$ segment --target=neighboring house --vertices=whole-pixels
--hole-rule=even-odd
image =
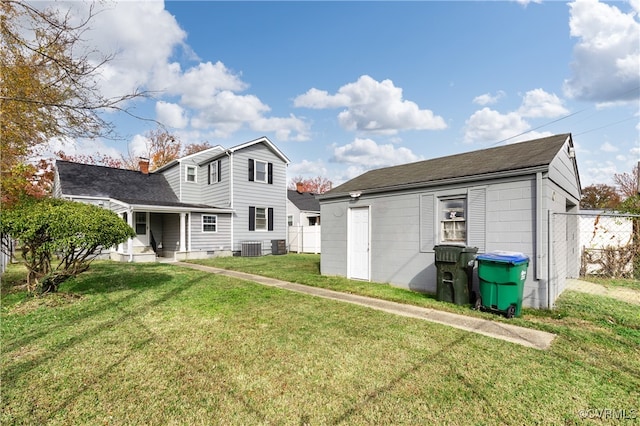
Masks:
[[[572,138],[568,133],[535,140],[370,171],[335,188],[319,197],[323,222],[322,239],[321,273],[325,275],[339,275],[354,279],[388,283],[419,291],[435,293],[437,285],[434,247],[443,243],[478,247],[478,254],[496,250],[522,252],[531,258],[524,288],[524,305],[532,307],[550,307],[564,288],[564,276],[577,276],[579,265],[579,251],[577,245],[577,220],[568,220],[566,228],[555,234],[553,240],[563,242],[562,250],[557,250],[551,263],[549,257],[548,218],[554,212],[577,212],[580,198],[580,185]],[[557,270],[567,274],[556,280]]]
[[[136,237],[112,250],[111,259],[126,261],[155,261],[157,256],[179,259],[202,258],[231,254],[260,255],[270,250],[273,240],[286,240],[286,211],[287,205],[286,182],[286,170],[289,160],[269,139],[263,137],[228,149],[218,146],[175,160],[149,174],[147,161],[141,161],[141,171],[134,171],[62,161],[56,161],[54,196],[103,206],[121,215],[137,233]]]
[[[313,226],[320,225],[320,204],[315,193],[302,191],[301,185],[298,185],[298,190],[288,190],[287,215],[288,226]]]
[[[297,184],[297,190],[288,190],[287,215],[287,220],[289,228],[288,237],[289,247],[289,251],[301,253],[320,253],[321,242],[320,227],[320,205],[316,194],[309,192],[303,192],[301,184]]]

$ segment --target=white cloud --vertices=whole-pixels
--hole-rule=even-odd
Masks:
[[[506,96],[506,92],[499,90],[495,95],[489,94],[491,93],[486,93],[477,97],[473,99],[473,103],[483,106],[497,103],[499,100]]]
[[[180,129],[184,128],[188,123],[188,118],[184,109],[179,105],[162,101],[156,102],[156,116],[158,121],[169,127]]]
[[[48,146],[42,156],[43,157],[54,157],[54,153],[61,151],[70,156],[83,155],[89,156],[98,154],[118,158],[120,157],[120,151],[107,145],[101,140],[88,139],[80,140],[76,140],[65,138],[53,138],[48,141]]]
[[[366,139],[356,138],[353,142],[342,146],[333,145],[333,154],[331,161],[339,163],[346,163],[360,166],[365,165],[367,169],[403,164],[418,161],[423,158],[416,155],[409,149],[404,147],[396,147],[392,144],[386,144],[380,145],[370,139]]]
[[[270,107],[253,94],[240,93],[249,89],[249,84],[241,79],[241,75],[229,69],[221,62],[199,62],[185,70],[172,59],[177,50],[191,60],[200,61],[186,43],[187,35],[175,19],[164,7],[164,1],[116,1],[100,3],[90,23],[90,29],[83,34],[86,44],[84,53],[91,52],[90,59],[96,63],[106,56],[113,55],[113,59],[101,66],[97,83],[104,96],[116,97],[131,93],[138,89],[151,91],[157,100],[165,103],[156,103],[156,113],[160,120],[173,127],[180,128],[213,129],[208,133],[216,137],[227,137],[240,129],[257,125],[262,128],[271,128],[277,139],[304,140],[308,138],[305,124],[302,119],[269,117]],[[44,3],[43,7],[52,6],[64,13],[71,10],[77,23],[89,13],[90,2],[72,2]],[[276,121],[281,127],[274,128]]]
[[[587,166],[585,170],[580,169],[580,179],[583,187],[594,184],[598,184],[602,183],[611,185],[613,182],[613,176],[617,173],[619,173],[614,163],[610,161],[605,162],[601,161],[596,162],[592,161],[586,161]]]
[[[476,112],[465,122],[465,133],[464,138],[465,142],[473,142],[500,141],[511,137],[517,134],[525,132],[530,129],[530,125],[525,121],[519,113],[515,112],[504,114],[486,107]]]
[[[550,132],[544,132],[528,131],[532,127],[527,119],[544,118],[550,118],[568,114],[569,110],[564,107],[562,100],[554,94],[546,92],[542,89],[533,89],[524,94],[520,107],[515,111],[504,113],[485,107],[475,112],[465,121],[464,136],[464,141],[468,143],[473,142],[496,142],[506,140],[511,143],[552,135]]]
[[[562,101],[554,94],[548,93],[539,88],[527,92],[524,96],[522,103],[518,111],[523,117],[529,117],[533,118],[542,117],[551,118],[566,115],[569,111],[562,105]]]
[[[335,95],[329,95],[327,91],[324,91],[313,88],[311,88],[304,94],[297,96],[294,100],[294,107],[303,107],[317,109],[335,108],[348,106],[350,101],[349,97],[345,94],[339,93]]]
[[[327,169],[324,164],[323,160],[314,161],[304,160],[298,163],[293,163],[289,165],[287,172],[288,177],[291,178],[295,176],[312,177],[322,176],[323,177],[327,177]]]
[[[291,140],[298,141],[304,141],[309,140],[309,124],[301,119],[297,118],[293,114],[286,118],[261,118],[254,121],[249,125],[252,129],[262,133],[267,132],[273,132],[276,136],[277,139],[285,141]]]
[[[420,108],[416,103],[403,99],[401,88],[396,88],[391,80],[386,80],[379,82],[364,74],[356,82],[347,84],[341,87],[335,95],[331,95],[324,91],[312,89],[294,99],[294,105],[300,107],[306,107],[319,109],[328,108],[347,107],[338,116],[339,123],[345,130],[391,135],[395,134],[402,130],[428,130],[445,129],[447,125],[442,117],[434,115],[432,111]]]
[[[143,135],[135,135],[129,143],[128,148],[129,154],[134,157],[144,156],[148,156],[148,143],[151,141]]]
[[[631,2],[635,12],[624,13],[617,6],[602,3],[596,0],[578,0],[570,3],[570,35],[579,39],[574,48],[574,59],[571,65],[573,75],[563,83],[566,96],[577,99],[601,102],[637,99],[640,82],[640,42],[640,25],[637,15],[639,1]]]
[[[600,150],[606,152],[610,153],[613,152],[617,152],[618,150],[618,148],[608,142],[606,142],[600,146]]]

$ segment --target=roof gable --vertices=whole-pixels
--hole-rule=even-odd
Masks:
[[[260,143],[264,144],[269,149],[277,156],[286,164],[290,164],[290,160],[266,137],[263,137],[241,144],[228,149],[228,152],[234,153],[235,152]]]
[[[347,193],[351,191],[383,191],[424,184],[425,185],[456,179],[464,178],[473,179],[492,174],[519,171],[540,167],[548,167],[567,140],[571,138],[571,134],[561,134],[544,138],[448,156],[396,166],[372,170],[365,173],[329,191],[325,195],[338,195]]]

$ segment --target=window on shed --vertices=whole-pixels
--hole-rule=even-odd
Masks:
[[[186,166],[186,181],[189,182],[196,182],[196,170],[197,170],[195,166]]]
[[[205,232],[217,232],[217,216],[215,215],[203,215],[202,218],[202,231]]]
[[[453,198],[441,199],[440,204],[440,212],[441,234],[440,236],[441,242],[448,243],[466,243],[467,234],[466,229],[466,200],[465,196],[460,198]]]

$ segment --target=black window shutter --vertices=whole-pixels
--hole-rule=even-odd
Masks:
[[[211,164],[208,164],[208,174],[207,172],[208,178],[208,184],[211,184]]]
[[[248,162],[248,175],[249,181],[254,181],[254,161],[253,159],[249,159]]]
[[[273,231],[274,229],[274,209],[272,208],[268,208],[268,231]]]
[[[218,160],[217,162],[217,166],[218,182],[221,182],[222,175],[221,172],[221,160]]]
[[[272,163],[268,163],[268,184],[273,184],[273,165]]]
[[[255,231],[255,207],[253,206],[249,206],[249,231]]]

